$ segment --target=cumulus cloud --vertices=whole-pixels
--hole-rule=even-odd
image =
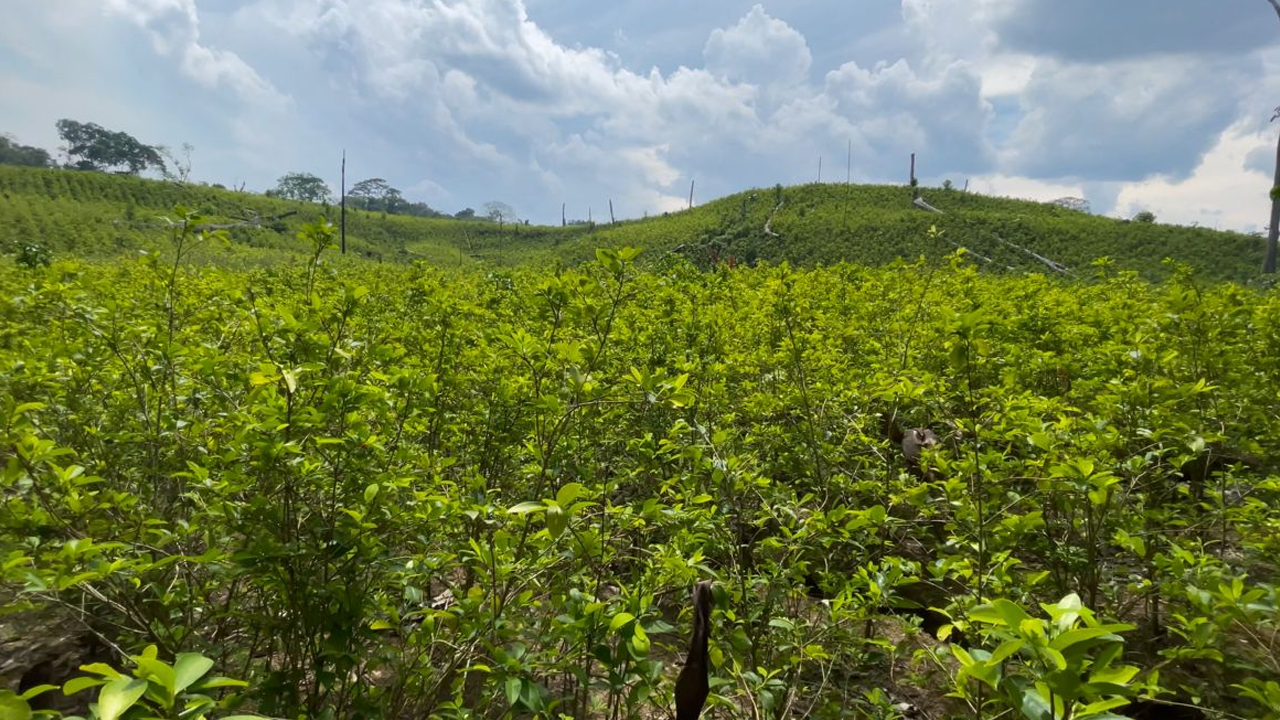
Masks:
[[[812,57],[804,36],[783,21],[769,16],[758,3],[735,26],[713,30],[703,50],[706,68],[718,76],[734,82],[768,86],[793,86],[808,83]]]
[[[899,160],[907,153],[918,150],[940,172],[963,171],[982,172],[990,166],[993,154],[986,138],[986,130],[993,109],[981,96],[981,80],[964,62],[955,62],[930,75],[917,74],[904,59],[890,65],[884,65],[868,70],[849,63],[827,75],[825,94],[834,104],[834,110],[851,124],[850,130],[871,147],[883,148],[882,152]]]
[[[880,181],[900,177],[908,153],[919,153],[922,177],[977,178],[974,188],[1003,192],[1091,194],[1096,207],[1124,204],[1124,188],[1157,179],[1174,187],[1190,181],[1221,154],[1223,132],[1248,117],[1247,134],[1274,133],[1259,97],[1280,96],[1280,48],[1268,44],[1274,18],[1265,5],[1189,0],[1176,11],[1152,14],[1155,0],[1115,3],[1098,0],[896,0],[901,16],[888,27],[889,13],[854,13],[843,7],[739,2],[735,10],[658,0],[660,13],[627,4],[601,6],[581,0],[317,0],[241,0],[232,6],[204,0],[107,0],[108,15],[143,30],[150,45],[193,89],[240,99],[237,109],[207,121],[228,125],[232,134],[209,141],[255,166],[296,164],[345,146],[353,159],[401,186],[465,204],[501,196],[535,219],[558,220],[560,201],[578,198],[602,208],[610,197],[630,216],[681,206],[694,176],[702,198],[758,185],[812,179],[816,156],[840,157],[852,146],[854,179]],[[96,16],[102,6],[85,0],[53,9],[38,0],[15,0],[54,29],[68,6]],[[1253,148],[1234,160],[1240,174],[1268,165],[1266,149]],[[20,58],[45,51],[42,43],[18,43]],[[158,91],[150,115],[163,112],[167,99]],[[830,32],[834,19],[853,34]]]
[[[1249,68],[1238,63],[1210,62],[1188,57],[1121,61],[1101,65],[1043,61],[1034,73],[1022,97],[1023,115],[1002,158],[1007,170],[1036,177],[1076,177],[1109,180],[1139,180],[1156,172],[1181,178],[1194,169],[1220,133],[1237,119],[1239,105],[1248,86]]]
[[[1262,2],[1225,2],[1219,0],[1124,0],[1120,3],[1115,0],[1017,0],[1005,4],[993,28],[1004,44],[1014,49],[1067,60],[1093,63],[1155,55],[1237,55],[1272,44],[1277,29],[1274,11]]]
[[[127,18],[147,31],[157,54],[177,58],[184,73],[209,89],[229,89],[243,101],[283,106],[287,99],[270,83],[234,53],[201,44],[200,23],[195,0],[107,0],[107,8]]]
[[[1129,217],[1141,210],[1151,210],[1164,222],[1253,231],[1262,229],[1268,218],[1272,166],[1264,171],[1259,169],[1241,170],[1249,156],[1255,152],[1269,150],[1274,154],[1275,138],[1270,134],[1253,133],[1249,123],[1241,122],[1228,128],[1189,175],[1181,179],[1159,176],[1125,186],[1119,193],[1115,210],[1118,216]]]

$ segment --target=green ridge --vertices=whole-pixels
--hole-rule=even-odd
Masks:
[[[1153,280],[1166,277],[1165,257],[1184,263],[1209,279],[1243,281],[1256,277],[1264,253],[1261,237],[1194,227],[1122,221],[1086,214],[1050,204],[991,197],[954,190],[922,189],[922,194],[941,215],[913,207],[910,188],[899,186],[812,184],[803,186],[749,190],[706,203],[690,210],[613,224],[576,225],[564,228],[425,218],[348,211],[348,246],[355,255],[387,262],[422,260],[439,265],[570,265],[592,258],[597,247],[643,247],[649,260],[675,250],[701,263],[787,262],[805,266],[849,262],[871,265],[945,255],[964,245],[977,265],[1000,272],[1054,272],[1032,252],[1078,273],[1101,256]],[[0,166],[0,243],[40,243],[54,252],[99,257],[164,247],[163,215],[171,215],[176,204],[192,208],[215,222],[226,223],[249,217],[282,218],[259,226],[229,229],[230,246],[221,250],[220,263],[232,255],[253,263],[270,263],[301,250],[294,236],[301,224],[325,213],[336,220],[337,208],[215,188],[97,173]]]

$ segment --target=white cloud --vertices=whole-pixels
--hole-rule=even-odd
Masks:
[[[105,7],[147,30],[156,52],[162,56],[178,58],[183,73],[209,89],[229,89],[240,99],[248,103],[260,104],[267,103],[274,109],[282,109],[287,103],[287,98],[246,63],[235,53],[207,46],[200,42],[200,22],[195,0],[108,0]]]
[[[846,144],[852,144],[855,180],[900,179],[909,153],[919,152],[922,177],[975,178],[975,188],[1010,194],[1059,195],[1092,193],[1095,207],[1110,206],[1128,187],[1177,187],[1200,176],[1223,129],[1248,116],[1248,133],[1273,133],[1262,97],[1280,96],[1280,48],[1235,50],[1222,36],[1194,42],[1186,54],[1156,47],[1163,55],[1073,45],[1097,40],[1086,30],[1108,13],[1096,0],[1082,3],[1041,47],[1023,32],[1029,10],[1048,0],[900,0],[900,21],[883,26],[891,13],[858,13],[832,0],[779,5],[786,21],[750,1],[692,6],[661,0],[646,13],[636,5],[591,5],[585,0],[265,0],[239,0],[233,7],[210,0],[106,0],[108,28],[141,27],[148,44],[162,59],[122,106],[144,108],[137,115],[176,126],[171,136],[183,139],[193,114],[172,112],[174,87],[144,88],[158,79],[185,77],[183,105],[228,108],[198,116],[210,134],[190,139],[225,161],[223,175],[300,170],[344,146],[368,170],[406,188],[468,204],[501,196],[535,219],[558,220],[560,200],[578,198],[602,207],[610,196],[631,215],[683,206],[688,180],[696,176],[701,199],[750,186],[812,179],[817,155],[842,169]],[[40,0],[13,0],[31,32],[0,31],[13,63],[56,75],[57,55],[77,46],[77,33],[63,29],[67,15],[101,17],[104,5],[87,0],[66,0],[55,9]],[[1237,162],[1236,179],[1267,165],[1268,150],[1254,146]],[[575,28],[572,43],[549,32],[536,18],[555,16]],[[36,76],[5,68],[0,74],[4,87],[33,87]],[[32,124],[27,107],[0,105],[16,130]],[[104,67],[91,84],[115,89],[127,81]],[[1234,8],[1225,28],[1255,16]],[[1261,7],[1257,22],[1275,22]]]
[[[1252,133],[1246,123],[1237,123],[1224,132],[1190,175],[1183,179],[1156,177],[1125,186],[1118,196],[1115,215],[1129,217],[1141,210],[1149,210],[1155,213],[1160,221],[1248,231],[1261,229],[1267,222],[1270,203],[1268,195],[1271,185],[1271,174],[1245,168],[1248,156],[1256,150],[1268,150],[1274,153],[1275,135]]]
[[[703,50],[706,68],[718,76],[734,82],[766,86],[789,86],[802,85],[808,82],[812,57],[804,36],[786,23],[766,14],[762,6],[757,4],[734,27],[714,29]]]
[[[1182,57],[1117,61],[1101,65],[1041,61],[1022,97],[1024,114],[1004,153],[1003,166],[1016,173],[1045,177],[1083,177],[1110,180],[1136,180],[1157,172],[1179,176],[1191,171],[1219,133],[1234,121],[1247,81],[1242,67]]]
[[[969,184],[970,191],[981,194],[1048,202],[1065,197],[1085,197],[1084,189],[1079,183],[1053,182],[1015,176],[995,174],[996,175],[981,175],[970,179]]]

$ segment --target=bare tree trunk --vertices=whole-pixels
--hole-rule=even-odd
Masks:
[[[340,240],[341,254],[346,255],[346,204],[345,181],[345,148],[342,153],[340,188],[341,196],[341,221]]]
[[[1280,241],[1280,196],[1276,189],[1280,184],[1280,140],[1278,140],[1277,151],[1277,161],[1271,196],[1272,202],[1266,252],[1263,269],[1263,274],[1275,274],[1277,269],[1277,252]],[[1267,0],[1279,18],[1280,18],[1280,0]],[[1273,115],[1273,122],[1280,114],[1280,108],[1277,108],[1276,115]]]
[[[565,211],[566,204],[562,202],[562,227],[565,227],[567,225]]]
[[[691,180],[688,204],[689,209],[691,209],[693,204],[694,190],[694,185],[695,181]]]
[[[1271,193],[1272,200],[1266,252],[1263,269],[1263,274],[1275,274],[1277,270],[1277,252],[1280,241],[1280,194],[1277,190],[1280,185],[1280,141],[1278,139],[1276,168]]]
[[[916,153],[912,152],[910,159],[910,185],[912,192],[913,201],[921,196],[918,187],[918,181],[916,177]]]
[[[609,199],[610,225],[616,224],[616,223],[612,201],[613,200]]]

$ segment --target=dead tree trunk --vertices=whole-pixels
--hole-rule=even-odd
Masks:
[[[345,149],[343,149],[340,175],[341,209],[341,219],[340,240],[341,254],[346,255],[346,203],[345,180]]]
[[[915,172],[916,158],[916,154],[911,152],[910,167],[910,185],[912,189],[912,194],[913,200],[919,197],[918,187],[918,183]]]
[[[688,204],[688,208],[691,209],[693,205],[694,189],[694,185],[695,181],[691,180]]]
[[[1277,253],[1280,242],[1280,139],[1278,139],[1276,165],[1272,188],[1270,192],[1271,200],[1271,208],[1265,259],[1263,267],[1263,274],[1275,274],[1277,270]],[[1280,115],[1280,106],[1272,117],[1273,122]],[[1280,7],[1276,10],[1280,13]]]
[[[1276,169],[1271,192],[1271,198],[1272,202],[1266,252],[1263,269],[1263,274],[1275,274],[1277,269],[1277,252],[1280,241],[1280,195],[1277,191],[1277,187],[1280,187],[1280,140],[1278,140]],[[1267,0],[1279,18],[1280,18],[1280,0]],[[1272,121],[1280,116],[1280,107],[1273,116]]]
[[[611,198],[609,201],[610,223],[612,225],[617,223],[614,216],[614,211],[613,206]]]

